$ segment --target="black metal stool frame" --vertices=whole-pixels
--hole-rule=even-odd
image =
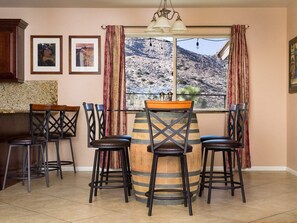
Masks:
[[[112,139],[114,138],[106,139],[96,139],[96,124],[94,110],[94,105],[91,103],[85,103],[84,101],[83,105],[85,112],[87,122],[88,142],[88,147],[96,148],[94,156],[93,169],[92,174],[91,181],[89,185],[90,186],[90,190],[89,203],[92,203],[93,194],[97,197],[97,189],[107,189],[124,188],[124,192],[125,202],[128,202],[128,198],[131,194],[129,184],[126,159],[125,154],[125,150],[130,144],[129,140],[121,139]],[[100,153],[110,152],[111,151],[116,151],[120,152],[121,160],[123,166],[122,169],[122,180],[102,180],[102,174],[99,180],[100,168]],[[120,185],[110,185],[106,183],[123,183]],[[102,167],[102,171],[104,171]],[[105,185],[102,184],[105,183]]]
[[[244,149],[244,125],[246,118],[247,108],[247,104],[243,103],[238,105],[236,124],[236,140],[232,139],[225,139],[209,140],[202,143],[205,149],[205,154],[203,164],[203,169],[200,184],[199,192],[199,196],[201,196],[203,191],[204,187],[208,188],[208,194],[207,203],[211,203],[211,190],[216,189],[231,190],[231,195],[234,196],[234,190],[241,188],[242,200],[244,204],[246,201],[243,179],[242,175],[241,164],[239,154],[239,149]],[[214,186],[213,183],[226,183],[226,179],[224,180],[214,180],[214,170],[213,172],[214,165],[214,161],[215,153],[219,151],[227,152],[230,172],[230,181],[227,182],[231,184],[230,186]],[[232,153],[236,154],[235,155],[239,177],[239,181],[234,181],[233,169],[232,160]],[[207,161],[208,151],[212,152],[210,168],[209,177],[209,181],[205,181],[205,174]]]
[[[3,183],[2,189],[5,190],[6,180],[8,178],[21,179],[24,186],[24,180],[27,179],[28,185],[28,192],[31,192],[31,179],[32,177],[31,172],[32,168],[31,163],[31,148],[37,148],[40,153],[38,153],[37,164],[35,171],[34,171],[36,175],[34,177],[44,176],[46,181],[46,186],[49,187],[49,179],[47,162],[47,145],[49,129],[48,130],[48,125],[50,113],[50,107],[45,105],[30,104],[30,136],[22,136],[10,139],[8,142],[9,148],[6,165]],[[8,170],[11,153],[12,148],[18,148],[22,146],[22,156],[23,160],[22,169],[22,176],[17,175],[10,177],[8,175]],[[43,167],[40,166],[43,165]]]
[[[106,136],[105,134],[106,128],[105,109],[103,104],[95,104],[95,108],[99,127],[98,128],[99,135],[99,139],[125,139],[129,141],[131,144],[131,141],[132,137],[128,135],[110,135]],[[123,171],[118,171],[116,170],[110,171],[110,164],[111,152],[113,151],[104,151],[103,154],[103,162],[102,166],[105,167],[106,165],[106,171],[103,170],[101,173],[101,182],[103,182],[103,178],[105,175],[106,181],[105,179],[107,185],[108,183],[108,179],[109,177],[113,177],[117,178],[123,176],[119,174]],[[124,149],[126,161],[127,165],[125,166],[127,167],[128,179],[129,186],[132,190],[132,187],[131,172],[130,167],[129,152],[130,144],[129,147]],[[105,164],[106,158],[107,155],[107,164]]]
[[[184,206],[188,208],[190,216],[193,215],[192,208],[190,186],[186,155],[188,152],[192,152],[192,146],[188,144],[188,138],[192,112],[193,112],[193,101],[179,102],[167,102],[145,101],[145,108],[149,126],[150,144],[148,147],[148,152],[153,152],[153,159],[149,187],[149,191],[144,194],[148,197],[147,203],[148,211],[148,216],[152,215],[153,200],[156,199],[164,200],[168,199],[173,200],[180,199],[184,199]],[[182,181],[183,190],[171,189],[155,189],[156,176],[158,163],[158,158],[167,156],[172,156],[180,158]],[[182,192],[183,196],[181,197],[161,197],[155,196],[155,192]],[[158,112],[166,113],[166,112],[178,114],[178,117],[176,117],[168,123],[158,116]],[[181,124],[177,128],[175,124]],[[178,136],[179,140],[173,138]],[[162,139],[158,139],[159,137],[163,137]],[[155,123],[158,122],[159,126]]]

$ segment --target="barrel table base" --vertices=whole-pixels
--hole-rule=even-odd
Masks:
[[[147,152],[147,145],[149,145],[149,138],[148,125],[146,119],[145,113],[141,112],[136,114],[133,131],[130,153],[133,186],[135,193],[136,200],[142,202],[146,202],[148,198],[144,195],[148,191],[153,154]],[[161,157],[158,162],[158,166],[156,182],[156,189],[178,189],[182,190],[181,169],[179,157]],[[193,114],[189,137],[189,142],[193,147],[193,152],[188,154],[187,155],[188,168],[189,174],[190,188],[193,195],[192,200],[195,200],[198,187],[201,163],[200,153],[201,149],[200,139],[198,125],[196,115]],[[183,199],[175,200],[161,200],[155,199],[153,203],[164,205],[168,204],[172,205],[177,204],[182,204],[184,200]],[[156,196],[164,196],[172,198],[175,197],[181,197],[180,193],[168,193],[157,193]]]

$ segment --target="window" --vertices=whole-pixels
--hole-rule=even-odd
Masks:
[[[223,110],[226,106],[226,87],[227,83],[228,49],[229,37],[203,37],[199,36],[183,37],[131,37],[127,36],[125,42],[126,95],[127,107],[128,110],[142,110],[144,107],[144,100],[148,99],[159,100],[194,100],[195,110]]]

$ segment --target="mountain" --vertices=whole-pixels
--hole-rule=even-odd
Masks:
[[[173,87],[172,83],[173,81],[172,71],[173,67],[173,59],[172,42],[163,39],[151,38],[126,38],[125,47],[126,61],[127,93],[154,93],[158,95],[161,92],[171,92]],[[179,47],[177,47],[177,88],[181,91],[188,88],[190,86],[201,94],[225,94],[226,88],[227,60],[222,60],[215,56],[201,55]],[[207,107],[212,106],[211,104],[215,103],[217,97],[205,97]]]

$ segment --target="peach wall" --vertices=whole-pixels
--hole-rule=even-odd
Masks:
[[[289,94],[287,93],[288,98],[287,103],[288,101],[288,111],[287,115],[288,127],[288,134],[287,163],[288,168],[293,169],[291,170],[297,171],[297,142],[296,138],[297,134],[297,118],[296,113],[297,115],[297,94]],[[297,3],[296,1],[292,1],[290,5],[288,7],[288,41],[293,38],[297,36],[297,17],[296,13],[297,7]],[[287,48],[285,49],[288,49],[288,45],[286,46]],[[286,89],[286,92],[288,92],[288,89]]]
[[[250,58],[250,89],[251,93],[250,114],[250,133],[252,161],[252,166],[274,166],[279,167],[286,166],[286,101],[287,83],[285,78],[287,65],[286,54],[286,19],[287,14],[285,8],[226,8],[220,9],[212,8],[190,9],[178,9],[185,23],[189,25],[216,25],[247,24],[251,27],[247,31],[247,36]],[[99,27],[103,24],[147,25],[155,9],[46,9],[24,8],[1,8],[0,13],[2,18],[21,18],[30,24],[26,30],[25,65],[26,80],[58,80],[59,103],[64,104],[81,105],[83,101],[94,102],[102,102],[103,75],[68,75],[68,35],[101,35],[102,55],[103,55],[105,32]],[[30,75],[30,35],[63,35],[63,75]],[[86,147],[86,138],[85,117],[82,109],[78,124],[79,128],[78,135],[74,141],[77,163],[81,168],[92,165],[93,152]],[[222,114],[198,114],[201,134],[215,133],[223,134],[224,120]],[[131,133],[133,120],[133,114],[129,118],[129,133]],[[101,72],[103,73],[103,66]]]

